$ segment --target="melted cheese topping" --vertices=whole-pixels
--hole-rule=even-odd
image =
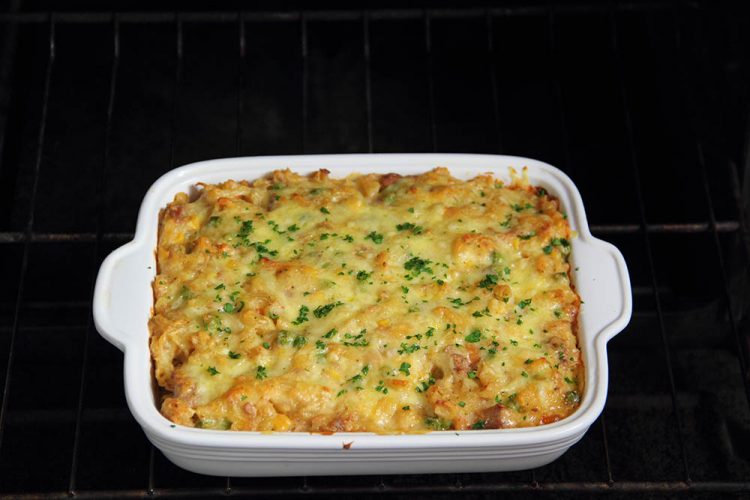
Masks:
[[[150,324],[155,376],[164,393],[161,413],[178,424],[215,429],[334,432],[338,431],[419,432],[429,430],[503,428],[540,425],[562,419],[577,408],[583,382],[582,364],[574,333],[580,300],[570,285],[568,259],[571,231],[554,198],[516,178],[508,187],[487,174],[465,182],[452,178],[444,167],[418,176],[358,175],[332,180],[324,169],[305,178],[289,171],[276,171],[263,180],[204,185],[195,201],[180,193],[162,212],[157,256],[159,273],[154,280],[155,308]]]

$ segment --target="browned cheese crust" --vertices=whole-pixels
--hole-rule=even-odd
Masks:
[[[160,411],[176,424],[214,429],[325,432],[362,431],[389,433],[537,426],[562,419],[576,410],[583,387],[583,367],[575,332],[580,301],[570,282],[568,261],[573,235],[556,199],[516,175],[509,186],[486,174],[464,182],[455,178],[443,167],[415,176],[368,174],[332,179],[324,169],[304,177],[283,169],[253,182],[228,181],[217,185],[201,184],[196,200],[180,193],[161,213],[157,253],[158,273],[153,283],[155,306],[149,326],[155,377],[164,394]]]

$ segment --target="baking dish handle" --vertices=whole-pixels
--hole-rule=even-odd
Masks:
[[[604,342],[608,341],[628,325],[632,312],[632,295],[628,269],[621,252],[614,246],[604,241],[593,238],[590,242],[574,252],[575,266],[587,266],[586,273],[576,273],[576,286],[581,297],[586,298],[582,308],[586,313],[578,317],[587,331],[594,332],[597,336],[604,335]]]
[[[99,333],[112,344],[124,351],[138,328],[146,328],[148,317],[138,318],[150,310],[152,297],[148,286],[153,277],[152,263],[144,263],[142,258],[138,258],[135,243],[131,242],[115,250],[103,261],[97,277],[94,294],[93,309],[94,322]]]

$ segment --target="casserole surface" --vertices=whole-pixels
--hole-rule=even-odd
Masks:
[[[204,428],[241,430],[339,432],[343,431],[410,432],[525,427],[557,422],[577,409],[583,373],[574,330],[580,300],[569,284],[570,227],[555,198],[515,176],[509,186],[487,174],[465,181],[454,179],[446,168],[438,168],[420,175],[372,174],[333,179],[325,169],[303,176],[281,169],[260,180],[201,185],[196,200],[181,192],[162,212],[157,255],[159,274],[154,278],[155,313],[150,323],[156,379],[168,392],[160,408],[175,423]]]
[[[629,323],[632,306],[629,277],[623,257],[615,247],[590,235],[582,201],[572,181],[562,171],[537,160],[507,156],[452,154],[376,154],[232,158],[200,162],[175,169],[158,179],[148,191],[140,208],[134,240],[111,253],[102,264],[96,282],[93,308],[96,327],[103,337],[124,351],[125,392],[129,407],[151,442],[175,463],[190,470],[207,474],[239,476],[467,472],[516,470],[548,464],[580,439],[602,411],[608,390],[606,343]],[[527,169],[530,184],[543,187],[558,200],[577,236],[571,242],[571,278],[582,301],[578,317],[578,344],[582,356],[586,382],[577,411],[561,421],[537,427],[464,432],[456,430],[414,434],[387,435],[342,432],[329,435],[294,432],[232,432],[184,427],[173,423],[161,414],[154,391],[148,324],[153,304],[152,283],[156,273],[154,249],[157,244],[159,212],[181,191],[197,197],[194,187],[198,182],[217,183],[234,178],[257,178],[284,167],[303,174],[326,168],[337,178],[353,172],[386,174],[395,171],[406,176],[424,172],[440,165],[446,166],[457,178],[468,179],[488,171],[507,182],[508,168]]]

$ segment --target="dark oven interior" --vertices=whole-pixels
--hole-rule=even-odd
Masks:
[[[750,492],[750,408],[748,404],[749,297],[748,282],[750,183],[749,155],[750,18],[743,4],[704,2],[517,2],[466,8],[444,2],[425,2],[406,9],[369,2],[345,5],[262,5],[251,11],[230,3],[230,10],[143,2],[116,2],[104,11],[98,2],[74,2],[63,10],[54,2],[30,1],[7,4],[0,15],[0,415],[0,493],[16,498],[125,496],[130,497],[389,493],[409,497],[434,494],[583,496],[610,492],[625,497],[746,497]],[[581,441],[555,463],[532,471],[486,474],[248,479],[199,476],[176,468],[148,443],[123,400],[122,354],[96,334],[91,317],[92,284],[103,256],[132,237],[138,205],[149,184],[172,167],[203,159],[241,155],[429,151],[515,154],[544,160],[567,171],[582,192],[594,234],[619,246],[628,261],[635,296],[631,325],[609,344],[610,386],[606,410]]]

